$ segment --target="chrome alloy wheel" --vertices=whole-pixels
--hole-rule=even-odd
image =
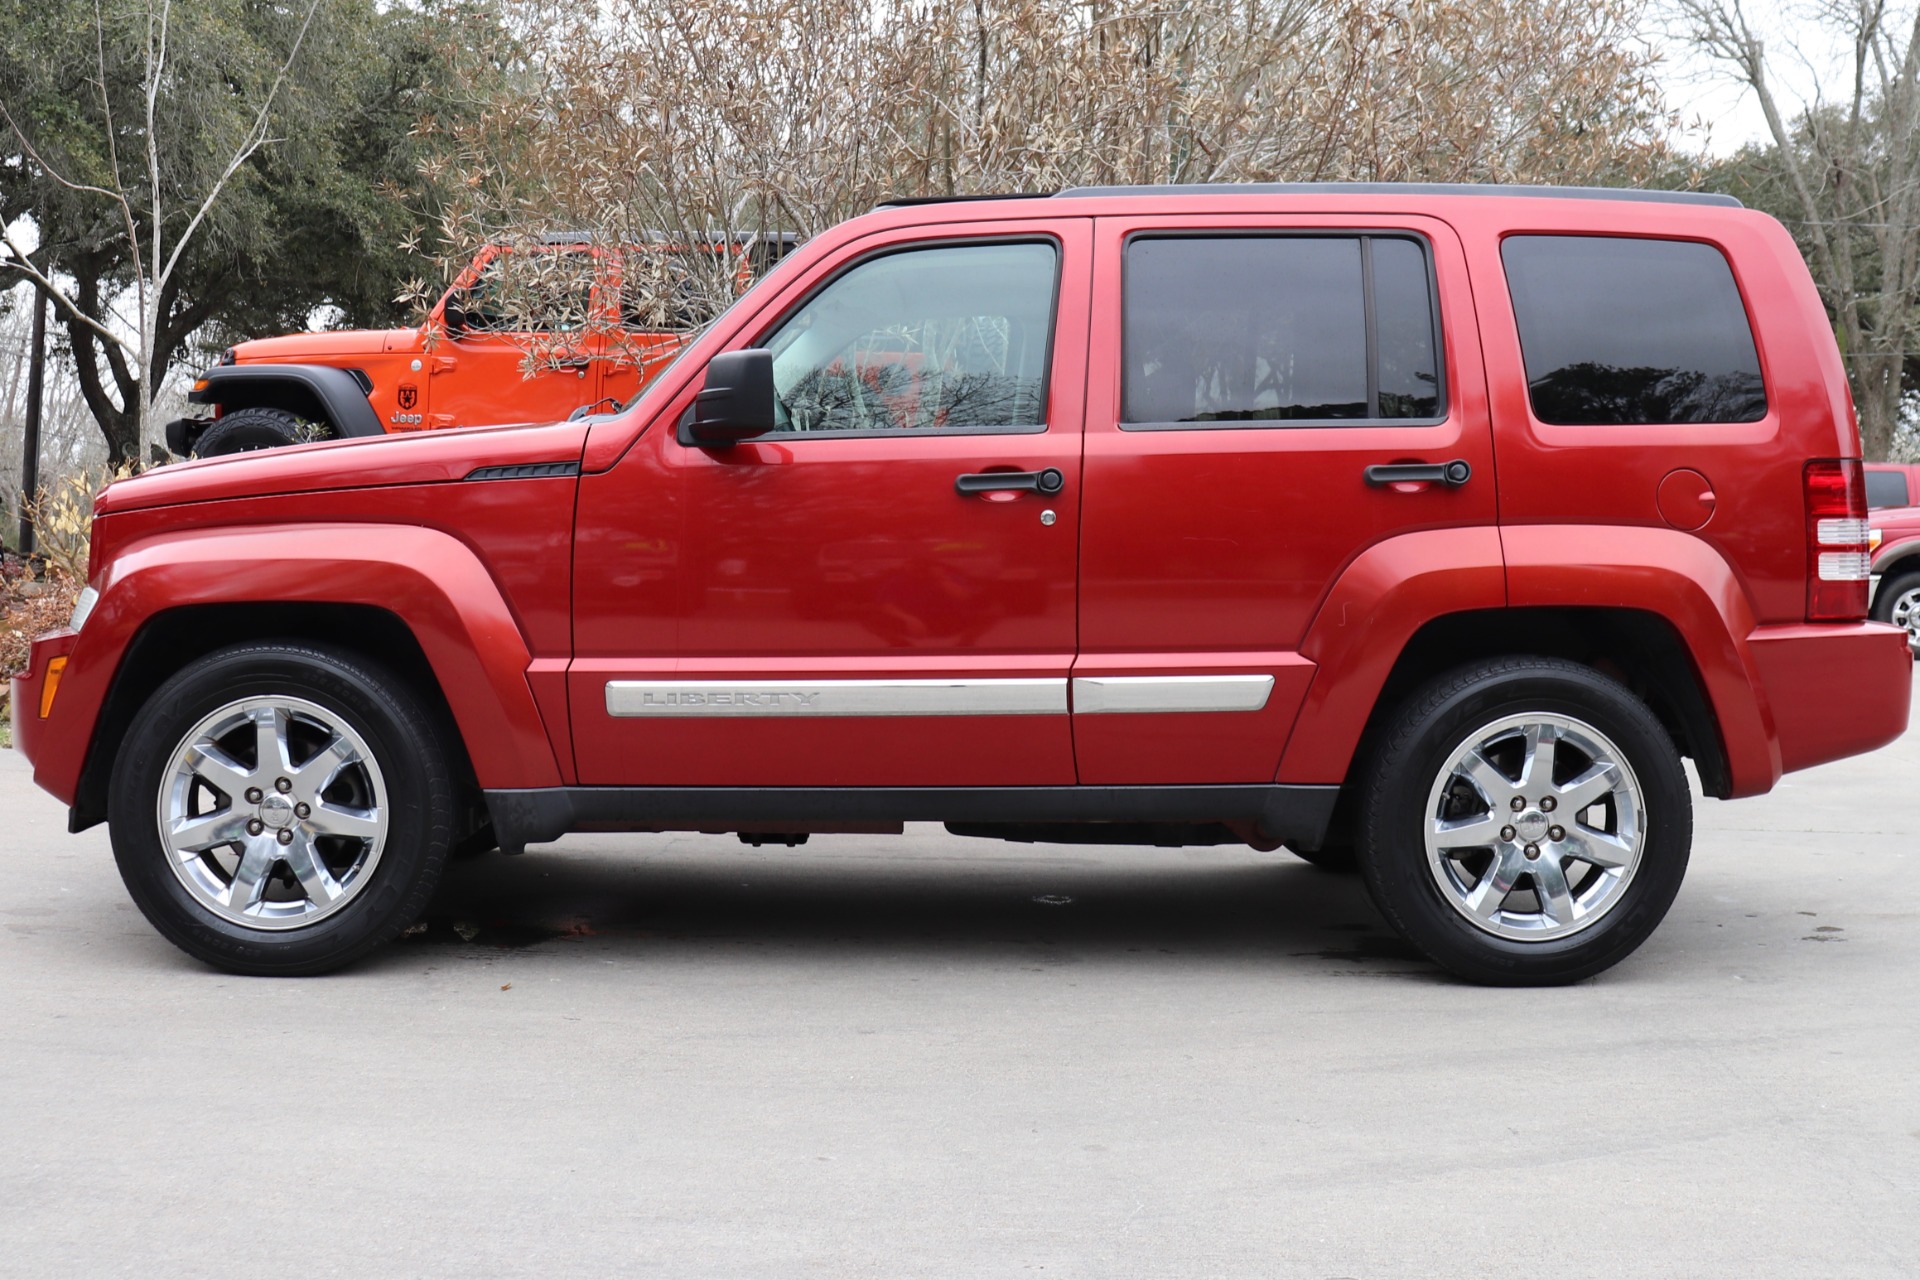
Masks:
[[[1618,747],[1591,725],[1570,717],[1537,713],[1503,718],[1470,733],[1439,772],[1425,810],[1425,840],[1429,869],[1444,899],[1479,930],[1502,938],[1538,942],[1565,937],[1592,926],[1622,901],[1645,847],[1645,808],[1641,787]]]
[[[389,804],[381,771],[365,741],[334,712],[301,698],[249,697],[222,706],[197,723],[176,746],[163,773],[156,813],[161,841],[172,870],[198,904],[225,920],[257,930],[286,930],[308,926],[339,911],[367,887],[387,841]]]
[[[1889,620],[1892,624],[1905,628],[1908,634],[1910,650],[1920,654],[1920,585],[1914,585],[1901,592],[1890,607]]]

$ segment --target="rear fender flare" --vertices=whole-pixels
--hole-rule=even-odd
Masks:
[[[1318,668],[1276,776],[1283,783],[1344,782],[1369,718],[1393,667],[1417,630],[1438,617],[1472,610],[1537,607],[1612,608],[1661,615],[1675,628],[1697,672],[1726,752],[1731,796],[1758,794],[1771,788],[1782,772],[1780,745],[1762,681],[1744,639],[1756,625],[1747,596],[1728,562],[1700,538],[1671,530],[1645,527],[1511,526],[1412,533],[1378,543],[1355,560],[1334,585],[1300,649]],[[1525,636],[1516,636],[1502,651],[1525,652]]]
[[[323,416],[340,438],[377,436],[386,434],[360,382],[346,369],[320,365],[290,364],[222,365],[208,370],[201,376],[206,385],[189,393],[193,403],[219,405],[225,412],[261,406],[287,409],[303,417]]]
[[[61,693],[94,710],[95,723],[119,663],[139,629],[161,612],[199,605],[262,603],[367,605],[395,614],[409,628],[432,668],[482,787],[543,787],[562,783],[554,751],[528,681],[531,653],[507,603],[474,553],[447,533],[415,526],[309,524],[168,534],[133,543],[117,555],[98,586],[100,599],[75,647],[72,685]]]
[[[1278,782],[1343,783],[1376,701],[1403,649],[1418,629],[1436,616],[1467,610],[1501,608],[1507,601],[1499,532],[1489,525],[1424,531],[1394,536],[1370,546],[1347,566],[1324,599],[1299,649],[1317,667],[1281,761]]]
[[[1509,602],[1513,607],[1538,606],[1618,607],[1661,615],[1676,629],[1697,671],[1726,751],[1732,798],[1763,793],[1775,785],[1783,770],[1780,742],[1763,680],[1746,639],[1757,626],[1748,594],[1731,566],[1709,543],[1690,534],[1655,526],[1506,526],[1501,532],[1507,560]]]

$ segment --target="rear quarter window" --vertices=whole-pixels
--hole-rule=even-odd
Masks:
[[[1608,425],[1754,422],[1766,416],[1767,398],[1750,324],[1729,265],[1718,248],[1697,242],[1596,236],[1515,235],[1503,242],[1502,253],[1518,327],[1531,404],[1539,421],[1561,425]]]

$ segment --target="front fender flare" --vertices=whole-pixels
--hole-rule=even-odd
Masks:
[[[366,605],[392,612],[411,630],[439,684],[482,788],[555,786],[563,782],[553,748],[527,678],[532,655],[506,601],[475,554],[451,535],[423,527],[376,524],[300,524],[267,528],[209,529],[161,535],[133,543],[117,555],[98,584],[100,600],[74,647],[71,685],[61,693],[89,711],[87,724],[73,723],[73,738],[91,739],[115,671],[141,628],[162,612],[200,605],[264,603]]]
[[[213,367],[201,376],[205,385],[189,393],[189,401],[200,404],[217,404],[225,411],[261,406],[287,409],[304,417],[325,417],[339,437],[368,437],[386,434],[360,382],[347,370],[330,366],[298,364],[238,364]]]

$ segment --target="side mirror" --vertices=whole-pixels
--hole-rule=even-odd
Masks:
[[[442,309],[442,324],[449,336],[456,337],[468,331],[472,325],[471,318],[458,300],[449,300]]]
[[[759,349],[723,353],[712,358],[707,367],[704,386],[679,424],[678,439],[684,445],[705,448],[722,448],[775,430],[775,395],[772,353]]]

